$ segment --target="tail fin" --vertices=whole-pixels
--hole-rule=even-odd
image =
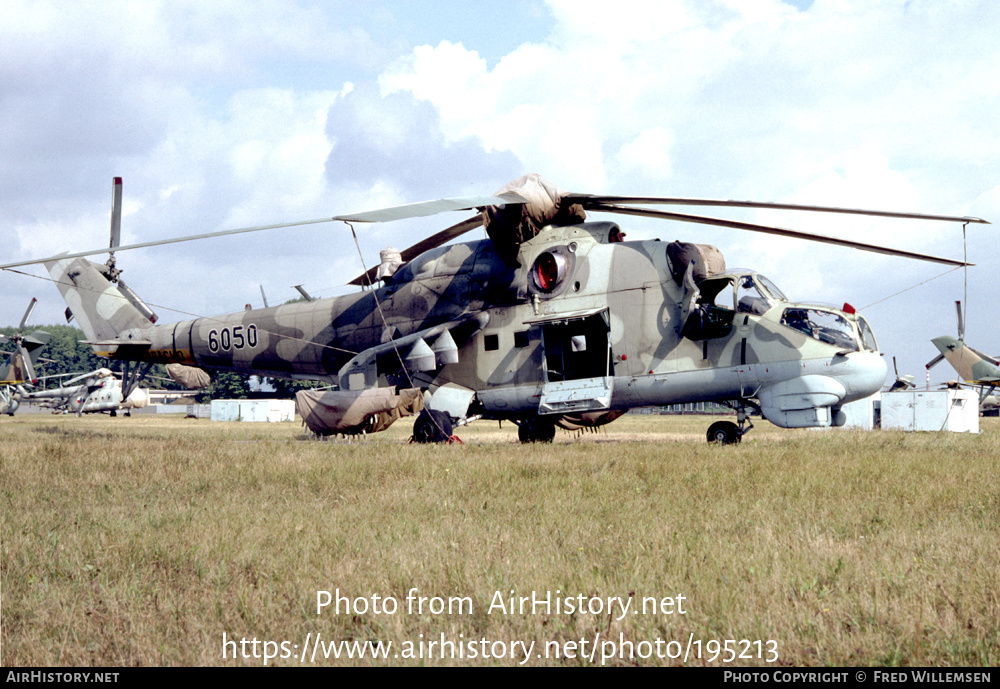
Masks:
[[[956,371],[965,382],[976,384],[993,383],[1000,382],[1000,369],[996,360],[966,345],[960,340],[947,336],[942,336],[932,339],[932,342],[942,355]]]
[[[22,382],[29,382],[34,383],[36,379],[34,367],[39,357],[41,348],[45,346],[51,338],[51,334],[42,330],[37,330],[20,340],[16,349],[8,355],[5,364],[0,367],[0,384],[18,384]]]
[[[105,267],[81,258],[45,262],[46,267],[71,311],[88,339],[93,342],[113,339],[130,330],[147,328],[154,323],[133,302],[129,294],[110,282],[101,271]]]

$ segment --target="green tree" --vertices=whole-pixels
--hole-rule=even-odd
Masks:
[[[212,376],[212,382],[198,397],[199,402],[204,402],[213,399],[244,399],[249,397],[250,391],[247,375],[237,373],[213,371]]]
[[[268,378],[268,383],[275,388],[275,392],[271,396],[275,398],[282,399],[294,398],[296,392],[305,389],[312,389],[321,384],[316,381],[307,381],[293,380],[281,378]]]

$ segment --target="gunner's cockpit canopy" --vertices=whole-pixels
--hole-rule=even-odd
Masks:
[[[695,340],[708,340],[727,336],[731,332],[735,314],[763,315],[776,305],[787,301],[786,297],[772,282],[762,275],[751,271],[732,271],[705,277],[697,282],[697,300],[684,322],[683,336]]]
[[[711,304],[718,308],[743,313],[762,315],[776,304],[787,300],[784,294],[767,278],[759,273],[749,272],[732,272],[706,279],[699,284],[702,302]]]

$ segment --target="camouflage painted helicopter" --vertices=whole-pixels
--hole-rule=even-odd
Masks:
[[[715,247],[680,242],[626,241],[617,223],[587,220],[587,211],[630,214],[764,232],[953,265],[964,262],[772,227],[639,207],[652,204],[723,206],[830,212],[962,222],[986,222],[973,218],[735,201],[564,194],[536,175],[527,175],[488,197],[446,199],[318,220],[237,229],[121,247],[116,240],[121,183],[117,177],[110,260],[104,266],[81,258],[109,249],[59,255],[43,261],[97,354],[125,361],[125,391],[129,392],[153,362],[181,364],[191,370],[231,370],[249,374],[327,381],[337,389],[298,395],[299,409],[310,428],[322,434],[379,431],[398,417],[420,412],[413,429],[416,441],[449,440],[454,426],[478,418],[513,420],[522,442],[551,441],[557,427],[575,429],[609,423],[630,408],[698,401],[726,402],[737,411],[736,421],[717,421],[707,431],[709,442],[736,443],[752,426],[752,412],[781,427],[829,427],[845,423],[842,405],[878,392],[888,371],[869,323],[846,303],[842,309],[792,302],[767,278],[753,271],[727,271],[722,255]],[[352,282],[366,288],[356,294],[164,324],[118,278],[113,251],[316,222],[380,222],[473,208],[477,214],[396,255],[383,251],[383,262]],[[488,239],[444,245],[480,224],[485,226]]]
[[[993,393],[1000,384],[1000,361],[966,345],[964,341],[965,331],[961,302],[956,300],[956,307],[958,323],[958,337],[944,336],[933,338],[932,342],[940,354],[925,365],[928,371],[943,360],[947,360],[965,384],[978,389],[982,408],[994,408],[998,405]],[[948,384],[958,386],[957,380]]]
[[[19,405],[17,386],[24,383],[37,381],[34,367],[38,360],[40,349],[52,338],[49,333],[37,330],[26,336],[24,330],[38,300],[32,298],[14,336],[0,335],[0,344],[10,342],[14,343],[15,349],[7,355],[5,362],[0,368],[0,414],[7,414],[13,416]]]

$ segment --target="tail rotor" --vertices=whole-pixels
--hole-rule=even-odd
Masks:
[[[42,331],[35,331],[25,337],[24,331],[30,319],[37,302],[37,298],[32,298],[21,320],[16,333],[12,336],[0,335],[0,344],[10,342],[15,345],[15,349],[10,355],[4,382],[14,384],[24,382],[37,383],[37,378],[34,368],[34,361],[37,356],[31,354],[44,345],[50,340],[50,334]]]

